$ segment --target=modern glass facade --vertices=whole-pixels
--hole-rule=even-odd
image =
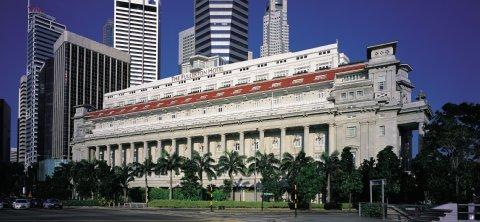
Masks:
[[[114,35],[113,31],[114,27],[113,23],[113,19],[108,19],[106,23],[104,24],[103,29],[103,44],[107,45],[108,46],[113,47],[114,43]]]
[[[41,96],[40,87],[40,71],[48,59],[53,58],[53,45],[66,28],[63,24],[56,22],[54,17],[48,15],[37,10],[29,10],[28,14],[27,41],[27,70],[26,93],[26,107],[24,111],[18,110],[25,113],[19,115],[25,115],[25,123],[24,132],[18,132],[25,135],[25,164],[27,168],[39,160],[37,158],[43,158],[38,152],[39,146],[44,146],[37,140],[41,137],[39,129],[45,127],[39,124],[39,119],[43,118],[39,108],[39,100]],[[45,149],[43,147],[39,149]]]
[[[129,87],[129,75],[130,57],[127,52],[123,52],[70,32],[66,31],[60,38],[55,45],[54,80],[55,84],[54,88],[53,115],[53,147],[52,156],[55,158],[65,159],[70,157],[70,153],[68,144],[73,134],[73,127],[74,107],[84,105],[89,105],[96,109],[101,109],[103,106],[103,95],[108,92],[117,91]]]
[[[195,55],[213,56],[217,55],[229,63],[247,60],[248,56],[248,0],[195,0]]]

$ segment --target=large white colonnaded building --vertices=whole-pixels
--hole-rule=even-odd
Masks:
[[[344,147],[351,147],[357,167],[365,159],[376,156],[379,151],[389,145],[394,147],[395,152],[403,158],[411,158],[412,131],[423,133],[422,127],[429,119],[430,109],[425,100],[411,101],[413,85],[409,79],[410,66],[396,59],[397,42],[367,47],[367,62],[350,63],[348,57],[339,51],[337,43],[302,51],[277,55],[215,67],[209,67],[199,61],[192,61],[192,68],[189,72],[104,95],[104,109],[95,111],[85,107],[78,107],[75,118],[75,130],[72,145],[74,161],[100,159],[105,160],[112,166],[144,161],[150,155],[155,161],[165,149],[168,153],[178,152],[181,156],[191,157],[193,150],[203,153],[210,152],[216,160],[227,151],[234,151],[247,156],[253,155],[257,151],[275,154],[279,159],[284,152],[295,154],[302,150],[318,161],[323,152],[341,151]],[[168,177],[154,175],[149,183],[155,186],[168,187]],[[239,175],[235,178],[251,185],[254,179]],[[211,182],[220,186],[225,178],[219,178]],[[144,185],[140,180],[131,185]],[[181,176],[174,176],[176,185]]]

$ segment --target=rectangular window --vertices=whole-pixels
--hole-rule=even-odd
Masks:
[[[363,97],[364,93],[363,91],[357,91],[357,93],[356,93],[358,98],[361,97]]]
[[[222,82],[221,86],[223,87],[221,88],[230,87],[232,83],[232,81],[224,81],[225,82]]]
[[[268,74],[265,74],[261,75],[257,75],[256,77],[256,81],[260,81],[267,80],[268,76]]]
[[[195,87],[191,89],[190,92],[191,93],[196,93],[201,92],[201,87]]]
[[[243,78],[239,79],[238,78],[237,85],[243,84],[246,84],[250,82],[250,78],[248,77],[247,78]]]
[[[173,95],[173,93],[171,92],[167,93],[165,93],[164,96],[164,98],[171,98]]]
[[[274,78],[284,77],[288,75],[288,70],[281,70],[283,71],[278,71],[274,73]]]
[[[350,100],[354,100],[355,98],[355,92],[351,91],[353,92],[349,92],[348,98],[349,97],[348,99]]]
[[[321,90],[319,93],[319,97],[320,99],[324,98],[325,95],[323,91],[322,93]]]
[[[351,138],[356,137],[356,126],[351,126],[347,127],[347,129],[346,134],[347,138]]]
[[[379,76],[378,81],[378,91],[382,91],[386,90],[386,86],[385,82],[386,82],[385,76]]]
[[[298,93],[300,94],[295,94],[295,101],[297,101],[297,102],[302,100],[302,94]]]
[[[385,126],[383,125],[379,127],[379,132],[380,136],[385,136]]]
[[[341,93],[341,98],[342,100],[346,100],[347,96],[347,93]]]
[[[215,90],[216,86],[216,84],[210,84],[211,85],[207,85],[205,88],[205,91]]]
[[[179,90],[181,91],[177,91],[177,96],[181,96],[186,95],[186,90]]]

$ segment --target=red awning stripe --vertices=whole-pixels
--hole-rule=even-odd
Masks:
[[[365,63],[352,65],[340,67],[335,69],[326,70],[287,77],[261,82],[232,87],[206,92],[200,92],[189,95],[172,98],[168,98],[164,99],[114,108],[106,109],[91,112],[86,116],[92,119],[101,118],[133,113],[166,108],[173,106],[184,105],[202,101],[219,99],[265,91],[274,90],[315,83],[319,82],[332,81],[337,73],[347,72],[365,69]]]

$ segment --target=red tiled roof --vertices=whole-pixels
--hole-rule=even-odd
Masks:
[[[348,65],[333,69],[298,75],[276,79],[256,83],[248,84],[232,87],[206,92],[201,92],[179,97],[169,98],[121,107],[106,109],[91,112],[86,116],[92,119],[108,117],[126,114],[153,110],[175,106],[195,103],[202,101],[219,99],[259,92],[282,89],[297,86],[310,84],[320,82],[332,81],[337,73],[353,71],[363,69],[365,68],[365,63],[360,63],[362,64]]]

